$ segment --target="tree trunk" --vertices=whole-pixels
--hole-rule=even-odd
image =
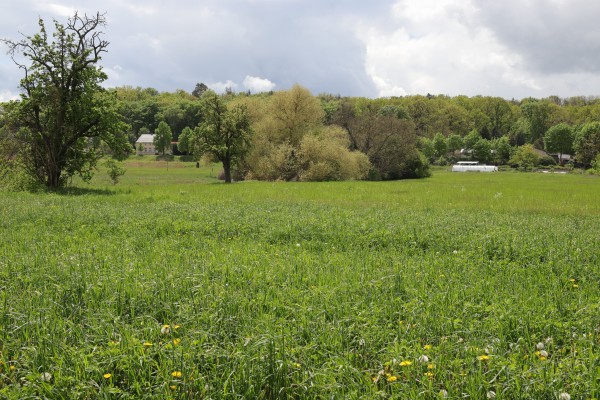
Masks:
[[[60,177],[61,173],[61,170],[57,168],[52,168],[48,173],[46,184],[48,188],[56,189],[60,187],[61,185]]]
[[[227,158],[223,161],[224,177],[225,183],[230,183],[232,182],[231,173],[231,160]]]

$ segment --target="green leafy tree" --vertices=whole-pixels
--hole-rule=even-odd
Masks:
[[[203,83],[197,83],[192,93],[193,96],[198,98],[202,97],[202,96],[208,89],[207,85]]]
[[[592,162],[600,152],[600,122],[591,122],[583,125],[577,134],[574,147],[575,147],[576,156],[576,160],[587,168],[591,166]]]
[[[527,144],[517,148],[514,153],[509,162],[512,166],[516,166],[526,171],[531,169],[540,163],[540,156],[536,152],[532,144]]]
[[[492,145],[490,141],[486,139],[481,138],[474,144],[472,150],[472,154],[473,158],[481,162],[486,163],[491,161],[492,151]]]
[[[225,183],[232,183],[232,167],[242,160],[248,151],[251,132],[250,120],[246,106],[241,104],[229,109],[222,98],[212,91],[206,91],[202,97],[201,109],[205,119],[195,130],[195,137],[193,146],[195,155],[208,153],[223,164]]]
[[[172,134],[171,129],[167,123],[163,121],[161,121],[158,126],[156,130],[153,138],[153,142],[157,150],[163,154],[164,157],[166,151],[170,148],[172,140]]]
[[[435,147],[432,140],[428,138],[421,137],[418,141],[418,147],[421,152],[429,161],[433,161],[435,159],[436,153]]]
[[[439,133],[437,133],[434,137],[432,143],[435,150],[435,156],[438,158],[445,156],[448,151],[448,147],[447,144],[446,139],[443,134]]]
[[[535,143],[542,138],[549,127],[550,121],[550,115],[551,109],[549,103],[550,102],[533,99],[527,99],[521,106],[522,112],[528,124],[529,132],[529,139],[530,143]]]
[[[482,138],[478,132],[476,131],[478,130],[473,130],[465,137],[463,142],[466,149],[472,150],[477,142]]]
[[[179,151],[183,153],[188,153],[190,150],[190,142],[193,138],[193,131],[190,127],[185,127],[179,136],[179,140],[177,146]]]
[[[107,169],[107,173],[113,184],[116,185],[119,181],[121,176],[125,174],[125,170],[122,166],[120,162],[111,158],[110,158],[105,161],[105,165]]]
[[[24,38],[20,41],[2,40],[8,47],[10,56],[26,74],[19,84],[22,91],[21,100],[10,116],[11,123],[19,133],[15,137],[22,149],[19,155],[26,172],[38,182],[50,188],[62,187],[73,175],[80,175],[85,181],[90,179],[104,148],[108,148],[115,157],[123,158],[132,150],[126,134],[127,126],[122,122],[117,110],[116,98],[99,85],[108,78],[98,64],[109,43],[103,39],[100,29],[105,26],[105,17],[99,13],[92,17],[76,14],[64,25],[54,20],[54,33],[49,37],[43,19],[39,20],[40,33]]]
[[[493,141],[492,146],[495,151],[495,159],[498,164],[506,164],[509,160],[512,154],[512,147],[507,136],[503,136]]]
[[[447,145],[448,151],[455,152],[453,151],[460,150],[463,146],[464,144],[461,136],[454,134],[452,134],[448,136],[447,141]]]
[[[569,125],[565,123],[561,123],[550,128],[546,133],[544,137],[544,143],[546,151],[559,154],[559,163],[563,164],[562,155],[565,154],[569,154],[573,151],[574,133],[573,128]]]

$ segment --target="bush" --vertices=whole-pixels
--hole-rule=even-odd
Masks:
[[[522,170],[527,171],[532,169],[539,164],[540,158],[531,144],[527,144],[517,148],[513,155],[509,161],[509,164],[514,168],[518,168]]]
[[[299,161],[300,168],[299,179],[305,181],[320,181],[364,179],[367,175],[370,168],[370,164],[366,155],[360,152],[351,152],[348,148],[348,139],[346,134],[341,127],[330,126],[315,134],[307,134],[302,140],[300,144]]]

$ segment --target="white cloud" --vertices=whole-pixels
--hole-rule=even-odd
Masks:
[[[229,89],[236,91],[238,87],[238,85],[234,82],[230,80],[228,80],[224,82],[216,82],[207,84],[208,87],[212,90],[218,93],[222,93]]]
[[[19,95],[7,90],[5,90],[0,92],[0,102],[7,102],[13,100],[17,100],[19,99]]]
[[[57,16],[64,17],[70,17],[74,15],[75,8],[59,4],[51,3],[46,4],[42,3],[38,6],[38,10],[44,12],[48,12]]]
[[[465,0],[460,3],[452,0],[422,0],[418,2],[400,0],[393,6],[393,14],[397,26],[389,32],[369,25],[361,27],[358,34],[363,38],[366,48],[366,69],[379,90],[379,96],[427,93],[457,95],[497,94],[509,96],[519,91],[534,91],[540,89],[534,79],[522,70],[521,57],[502,44],[495,36],[493,32],[480,22],[479,11],[473,0]]]
[[[276,84],[265,78],[255,77],[247,75],[244,79],[243,85],[246,89],[256,93],[264,92],[268,92],[274,89]]]

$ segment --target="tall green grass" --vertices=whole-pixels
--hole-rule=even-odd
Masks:
[[[245,182],[232,185],[217,184],[209,168],[196,169],[183,164],[169,170],[134,164],[115,188],[103,176],[66,194],[0,193],[0,398],[440,398],[555,399],[564,391],[576,399],[600,397],[600,243],[597,238],[600,225],[599,179],[587,176],[503,173],[495,174],[452,174],[441,171],[428,180],[392,182],[280,183]]]

